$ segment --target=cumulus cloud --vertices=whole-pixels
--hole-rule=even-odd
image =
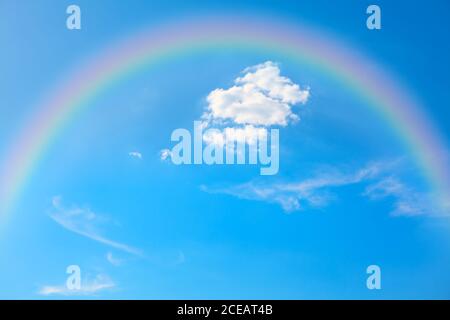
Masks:
[[[85,280],[82,284],[80,289],[69,289],[67,286],[63,285],[54,286],[50,285],[46,285],[39,289],[38,294],[47,296],[50,295],[76,296],[95,295],[101,291],[114,288],[116,285],[107,275],[103,274],[98,274],[95,278]]]
[[[230,122],[236,124],[244,125],[271,126],[275,125],[286,126],[290,120],[297,120],[298,116],[292,112],[292,106],[299,103],[306,103],[310,94],[308,89],[301,89],[299,85],[293,83],[290,79],[280,75],[280,70],[277,64],[270,61],[246,69],[243,76],[234,80],[235,84],[231,88],[225,89],[219,88],[212,91],[207,98],[208,105],[203,117],[206,121]]]
[[[272,126],[285,126],[299,119],[298,115],[293,112],[293,107],[298,104],[304,104],[308,101],[310,94],[309,88],[302,88],[287,77],[282,76],[278,64],[269,61],[245,69],[242,76],[235,79],[233,86],[227,89],[218,88],[210,92],[207,98],[207,105],[201,118],[203,133],[203,142],[208,145],[215,144],[222,147],[227,140],[241,142],[249,145],[256,146],[258,141],[264,140],[268,133],[268,129]],[[160,153],[160,159],[165,160],[171,157],[170,149],[162,149]]]
[[[110,239],[101,235],[100,226],[104,224],[108,221],[108,219],[95,213],[87,208],[82,208],[77,206],[73,206],[69,208],[62,205],[61,197],[55,196],[52,200],[53,210],[54,212],[49,215],[53,220],[66,229],[73,232],[98,242],[122,251],[135,255],[141,256],[142,254],[141,250],[135,248],[130,246]]]

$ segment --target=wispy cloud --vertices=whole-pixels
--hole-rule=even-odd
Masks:
[[[395,216],[446,215],[450,213],[435,205],[437,200],[429,193],[417,191],[403,183],[400,179],[393,176],[392,171],[398,166],[399,160],[388,162],[377,162],[371,163],[362,168],[352,172],[345,171],[334,168],[322,169],[320,173],[311,178],[294,182],[273,183],[266,180],[252,181],[246,183],[224,187],[214,187],[200,186],[204,192],[227,194],[243,199],[279,204],[285,212],[299,211],[308,208],[318,208],[327,206],[338,196],[332,192],[341,187],[365,183],[365,190],[360,194],[372,201],[393,198],[393,208],[391,214]]]
[[[93,212],[87,208],[81,208],[77,206],[73,206],[69,208],[64,207],[61,203],[61,197],[55,196],[52,201],[54,212],[49,215],[56,222],[68,230],[93,240],[119,250],[135,255],[142,256],[142,251],[133,247],[110,239],[100,234],[99,227],[107,221],[108,219]]]
[[[38,294],[47,296],[52,295],[75,296],[95,295],[101,291],[114,288],[116,285],[107,275],[103,274],[99,274],[94,279],[83,281],[80,289],[70,289],[65,285],[51,286],[53,285],[46,285],[39,289]]]
[[[137,151],[131,151],[133,152],[129,152],[129,156],[132,157],[140,159],[144,158],[143,157],[141,153]]]
[[[212,193],[220,193],[229,194],[243,199],[263,201],[278,204],[287,212],[297,211],[304,208],[306,205],[312,207],[324,207],[335,197],[328,190],[332,188],[354,184],[371,179],[378,175],[383,166],[381,163],[373,163],[353,173],[343,173],[332,168],[312,178],[297,182],[283,183],[271,183],[254,181],[234,186],[223,188],[210,188],[203,186],[202,190]]]
[[[373,200],[378,200],[388,198],[392,198],[394,201],[394,207],[391,213],[395,216],[414,216],[426,214],[437,214],[437,212],[443,213],[440,209],[433,205],[432,196],[429,194],[417,192],[410,187],[406,185],[397,178],[393,177],[386,177],[377,182],[366,187],[364,194],[366,196]]]
[[[113,252],[109,252],[106,254],[106,258],[108,262],[114,266],[120,266],[122,264],[123,260],[115,257],[112,253]]]

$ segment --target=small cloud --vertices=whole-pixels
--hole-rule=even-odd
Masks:
[[[161,160],[163,161],[168,160],[171,156],[171,151],[168,149],[164,149],[160,151],[159,155]]]
[[[114,288],[116,285],[107,275],[103,274],[98,274],[94,279],[85,281],[78,290],[70,289],[64,285],[55,286],[47,285],[38,290],[38,294],[47,296],[52,295],[75,296],[79,296],[94,295],[100,292],[105,290]]]
[[[140,159],[142,159],[142,155],[141,153],[136,151],[131,151],[133,152],[129,152],[129,156]]]
[[[114,266],[120,266],[122,263],[124,261],[113,256],[112,252],[108,252],[106,256],[107,261],[113,265]]]
[[[387,198],[390,198],[394,199],[394,208],[391,213],[393,216],[415,216],[432,213],[435,210],[430,210],[432,202],[429,195],[416,192],[394,177],[387,177],[367,187],[363,195],[372,200],[379,200]]]
[[[119,250],[138,256],[142,256],[142,251],[130,246],[107,238],[102,235],[99,229],[101,225],[104,225],[109,219],[95,213],[89,209],[75,206],[68,208],[62,205],[61,197],[55,196],[52,201],[54,212],[50,216],[53,220],[66,229],[73,232],[98,242]]]

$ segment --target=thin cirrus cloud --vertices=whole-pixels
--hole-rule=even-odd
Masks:
[[[115,241],[101,235],[99,228],[103,224],[109,220],[104,217],[99,215],[86,208],[82,208],[75,206],[68,208],[64,207],[61,202],[61,197],[57,196],[52,198],[52,203],[54,211],[50,216],[53,220],[66,229],[73,232],[113,248],[138,256],[143,256],[142,251],[126,244]]]
[[[394,199],[394,207],[391,214],[395,216],[416,216],[425,214],[442,215],[447,215],[444,208],[437,208],[431,204],[435,203],[431,194],[417,192],[403,183],[397,178],[389,176],[366,187],[364,194],[367,197],[372,200],[379,200],[389,198]]]
[[[81,296],[94,295],[102,291],[114,288],[117,285],[105,274],[98,274],[95,278],[86,280],[82,284],[80,289],[70,289],[64,285],[56,285],[58,286],[46,285],[41,287],[38,292],[39,295],[49,296],[50,295],[75,296]]]
[[[365,183],[367,186],[361,195],[371,200],[393,199],[393,208],[390,215],[397,216],[414,216],[427,214],[432,215],[444,215],[449,214],[438,210],[433,205],[432,197],[426,193],[418,192],[407,186],[398,179],[393,177],[391,170],[398,164],[397,160],[392,162],[377,162],[371,163],[362,168],[349,173],[334,168],[325,170],[314,177],[300,181],[280,183],[270,183],[262,181],[251,181],[246,183],[224,187],[213,187],[201,186],[202,190],[209,193],[226,194],[242,199],[267,202],[278,204],[286,212],[300,211],[309,208],[319,208],[328,206],[337,196],[332,191],[342,187]]]

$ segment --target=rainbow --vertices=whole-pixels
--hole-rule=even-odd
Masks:
[[[0,164],[0,217],[13,211],[24,189],[41,159],[48,151],[55,137],[59,136],[67,125],[85,109],[93,105],[92,100],[128,76],[169,59],[206,50],[228,47],[274,52],[312,66],[341,82],[362,98],[367,106],[378,112],[390,128],[396,132],[413,156],[430,186],[439,191],[444,198],[447,193],[449,177],[444,141],[413,95],[404,88],[372,60],[364,56],[344,43],[335,40],[326,34],[302,25],[276,21],[272,18],[261,20],[245,17],[239,18],[222,16],[180,21],[156,26],[133,35],[103,50],[74,71],[62,84],[52,90],[49,95],[36,109],[36,113],[32,115],[5,154],[7,155]]]

